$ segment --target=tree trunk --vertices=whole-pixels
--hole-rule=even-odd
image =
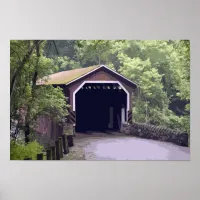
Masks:
[[[26,145],[30,140],[29,138],[30,132],[30,128],[29,123],[26,123],[25,130],[25,141]]]
[[[35,67],[35,71],[32,78],[32,101],[34,101],[35,97],[35,90],[38,73],[37,70],[38,70],[39,62],[40,54],[39,49],[40,51],[40,43],[37,41],[35,41],[35,45],[37,57],[37,63]],[[27,144],[30,140],[29,141],[30,129],[30,117],[27,117],[26,127],[25,134],[25,141]],[[28,110],[27,116],[31,116],[29,115],[30,113],[31,105],[30,103]]]
[[[40,43],[36,43],[35,46],[36,44],[36,49],[37,59],[37,63],[35,69],[35,71],[33,75],[32,81],[33,83],[32,88],[34,89],[35,88],[38,74],[37,70],[38,71],[39,64],[40,52]]]
[[[32,46],[31,45],[27,53],[24,57],[22,61],[19,65],[19,66],[16,71],[12,78],[11,82],[10,91],[10,97],[12,100],[13,90],[15,87],[16,82],[16,78],[20,75],[20,73],[23,68],[25,64],[30,58],[30,57],[32,54],[34,50],[39,43],[40,45],[42,41],[40,40],[37,41],[36,40]]]
[[[35,96],[35,90],[37,78],[38,72],[37,72],[39,64],[39,60],[40,54],[39,49],[40,51],[40,43],[37,41],[34,42],[35,45],[37,57],[37,63],[35,67],[35,72],[33,73],[32,82],[32,102],[34,102]],[[26,127],[25,132],[25,141],[27,144],[30,140],[29,138],[30,132],[30,120],[31,122],[30,116],[31,104],[30,104],[27,111]]]

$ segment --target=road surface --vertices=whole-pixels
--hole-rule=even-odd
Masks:
[[[190,160],[190,147],[183,147],[175,145],[171,143],[145,139],[128,136],[99,134],[95,135],[84,135],[78,134],[74,139],[74,147],[70,148],[70,152],[67,157],[71,160]]]

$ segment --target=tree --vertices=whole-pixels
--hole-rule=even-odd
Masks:
[[[77,41],[75,40],[48,40],[45,45],[44,48],[44,56],[45,56],[49,58],[63,57],[66,56],[70,58],[71,60],[75,60],[76,56],[76,47]]]
[[[56,71],[60,71],[58,72],[63,71],[70,70],[78,68],[81,68],[80,62],[72,60],[70,60],[70,58],[66,56],[62,57],[58,57],[54,58],[53,63],[55,67],[56,65]]]
[[[135,82],[138,83],[139,88],[133,99],[133,116],[136,121],[166,126],[172,128],[185,129],[189,134],[190,96],[190,45],[189,41],[177,40],[178,41],[166,40],[99,40],[66,40],[68,41],[59,40],[57,41],[12,41],[11,50],[11,82],[15,80],[11,87],[15,88],[11,100],[11,110],[12,116],[16,114],[17,109],[22,105],[26,104],[35,107],[29,111],[38,114],[30,114],[35,116],[40,115],[44,110],[48,110],[48,113],[53,113],[49,109],[42,105],[42,101],[48,101],[49,96],[44,93],[50,94],[56,88],[49,88],[40,93],[41,88],[33,87],[36,80],[50,74],[57,72],[95,65],[104,64]],[[56,99],[61,97],[55,95],[51,100],[53,105],[55,105]],[[60,107],[64,109],[62,102],[57,109],[61,113]],[[38,101],[36,95],[41,97],[41,101]]]
[[[185,41],[163,41],[156,40],[152,41],[137,41],[115,42],[114,46],[114,50],[118,55],[121,65],[119,71],[124,75],[139,84],[139,93],[134,99],[134,110],[133,108],[134,119],[144,122],[146,121],[148,115],[149,122],[155,124],[168,126],[172,128],[183,128],[183,124],[182,121],[187,121],[189,113],[186,113],[185,104],[187,106],[189,88],[189,49],[188,51],[189,44]],[[185,94],[187,97],[183,97]],[[183,54],[182,49],[185,53]]]
[[[28,136],[30,133],[30,126],[33,127],[36,120],[39,116],[43,115],[47,115],[59,122],[63,122],[63,118],[67,116],[67,109],[66,99],[61,89],[62,88],[55,88],[52,86],[38,86],[36,81],[47,75],[51,74],[54,70],[53,60],[49,58],[43,57],[43,49],[46,41],[11,41],[11,83],[15,83],[11,87],[11,111],[10,118],[14,119],[19,121],[19,111],[22,106],[26,108],[25,128],[26,142],[28,142]]]
[[[83,66],[88,66],[95,65],[106,64],[108,61],[108,56],[110,49],[112,45],[110,41],[108,40],[82,40],[78,42],[78,47],[77,58],[82,61],[81,62]]]
[[[133,102],[135,106],[133,106],[134,108],[133,112],[135,120],[142,122],[145,122],[147,113],[146,109],[148,103],[148,121],[149,121],[153,124],[161,124],[162,121],[163,123],[163,115],[165,115],[165,110],[167,109],[168,101],[167,94],[163,90],[163,86],[161,82],[162,76],[163,75],[159,74],[157,69],[153,68],[152,68],[151,64],[150,59],[143,61],[139,58],[130,58],[126,55],[120,53],[119,57],[121,61],[122,67],[121,65],[120,71],[123,75],[134,81],[138,83],[139,89],[137,96],[138,96]]]

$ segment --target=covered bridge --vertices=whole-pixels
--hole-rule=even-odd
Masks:
[[[94,66],[85,68],[81,68],[67,71],[60,72],[50,75],[47,82],[41,82],[38,84],[51,84],[63,88],[65,96],[68,97],[68,104],[70,104],[68,122],[74,124],[76,132],[94,131],[119,130],[122,123],[132,123],[132,96],[137,86],[136,84],[123,76],[104,65],[99,66]]]

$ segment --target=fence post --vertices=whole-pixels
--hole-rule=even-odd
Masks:
[[[69,153],[68,142],[65,134],[62,135],[63,140],[63,144],[64,154],[68,154]]]
[[[59,137],[59,141],[60,153],[60,157],[63,158],[63,146],[62,137]]]
[[[54,145],[52,148],[51,146],[52,156],[52,160],[56,160],[56,149]]]
[[[60,153],[59,144],[59,140],[57,140],[55,141],[56,155],[56,160],[60,160]]]
[[[72,135],[68,135],[67,137],[68,143],[69,148],[70,147],[74,146],[73,140],[73,136]]]
[[[41,154],[37,154],[37,160],[43,160],[43,153],[39,153]]]
[[[76,137],[75,130],[75,124],[73,124],[73,136]]]
[[[52,156],[51,149],[49,149],[46,151],[47,155],[47,160],[52,160]]]

